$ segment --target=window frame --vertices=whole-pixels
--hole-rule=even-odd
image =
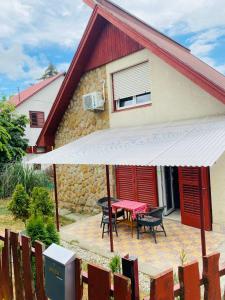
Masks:
[[[117,112],[125,110],[137,108],[147,106],[151,106],[152,104],[151,94],[151,90],[147,92],[146,91],[141,94],[137,95],[134,95],[129,97],[116,100],[115,99],[114,74],[115,74],[124,70],[129,69],[135,67],[144,63],[149,63],[149,61],[147,60],[127,67],[116,71],[112,73],[111,74],[112,95],[113,97],[113,104],[112,108],[113,108],[112,112]],[[128,106],[123,107],[119,107],[118,102],[119,104],[119,101],[127,99],[132,97],[134,102],[135,100],[136,102],[137,97],[143,95],[147,95],[145,94],[149,94],[149,98],[151,98],[147,101],[142,103],[134,103]]]
[[[31,128],[43,128],[45,121],[45,113],[42,111],[29,111],[30,129]],[[32,114],[36,114],[37,120],[37,125],[34,125],[32,122]],[[39,124],[38,122],[38,118],[37,115],[40,114],[43,116],[43,124]]]

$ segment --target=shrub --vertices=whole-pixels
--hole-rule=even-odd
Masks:
[[[50,217],[54,216],[54,206],[51,198],[48,189],[41,187],[34,187],[34,188],[31,195],[31,206],[30,211],[31,209],[31,214],[38,215],[42,215],[46,217]]]
[[[6,198],[11,196],[17,184],[22,184],[29,195],[30,195],[34,187],[43,187],[50,188],[52,184],[51,178],[45,171],[35,170],[31,167],[17,162],[18,163],[6,164],[5,163],[4,167],[0,168],[0,198]]]
[[[120,273],[121,271],[121,260],[120,256],[116,255],[110,260],[109,267],[111,269],[112,273]]]
[[[60,241],[58,232],[57,231],[55,225],[52,220],[52,219],[45,220],[43,216],[39,215],[40,216],[34,216],[34,215],[27,221],[26,232],[27,234],[31,239],[33,245],[36,240],[43,242],[46,246],[47,247],[51,245],[53,243],[59,244]]]
[[[25,223],[29,216],[29,209],[30,201],[29,197],[24,188],[23,185],[19,184],[16,187],[12,197],[12,199],[9,204],[9,209],[12,213],[15,218],[16,219],[20,219]]]

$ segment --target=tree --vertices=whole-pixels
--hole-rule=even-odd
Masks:
[[[37,216],[37,215],[41,215],[45,217],[53,217],[54,215],[54,206],[48,190],[47,188],[41,187],[34,187],[33,191],[32,189],[31,202],[31,214]]]
[[[27,117],[23,115],[19,115],[15,113],[15,107],[7,102],[0,102],[0,169],[2,164],[9,163],[17,161],[21,161],[22,157],[26,154],[26,150],[28,146],[28,141],[25,137],[25,129],[28,122]]]
[[[30,201],[29,197],[24,188],[23,185],[19,184],[16,187],[12,197],[12,199],[9,204],[9,209],[12,213],[15,218],[16,219],[20,219],[25,223],[29,216],[29,209]]]
[[[44,73],[41,77],[40,80],[44,80],[52,77],[58,74],[59,73],[56,68],[51,62],[48,67],[46,69]]]

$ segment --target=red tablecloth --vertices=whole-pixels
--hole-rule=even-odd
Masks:
[[[136,214],[139,212],[145,212],[147,209],[147,204],[145,203],[133,201],[126,200],[122,200],[120,201],[112,204],[113,211],[114,210],[119,209],[121,208],[127,210],[131,212],[132,219],[136,219]]]

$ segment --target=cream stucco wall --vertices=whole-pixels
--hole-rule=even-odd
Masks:
[[[225,232],[225,152],[222,157],[218,160],[214,166],[210,168],[211,186],[212,201],[213,223],[213,230],[222,232],[221,231]]]
[[[110,127],[115,127],[139,125],[153,123],[157,123],[177,120],[190,119],[225,113],[225,105],[210,95],[194,83],[149,51],[145,49],[108,64],[106,68],[107,72],[107,80],[109,89],[109,97],[111,105],[110,114]],[[113,112],[112,105],[112,83],[111,74],[115,72],[139,63],[144,62],[145,61],[149,61],[151,74],[150,75],[150,84],[152,104],[153,105],[145,107],[116,112]]]

